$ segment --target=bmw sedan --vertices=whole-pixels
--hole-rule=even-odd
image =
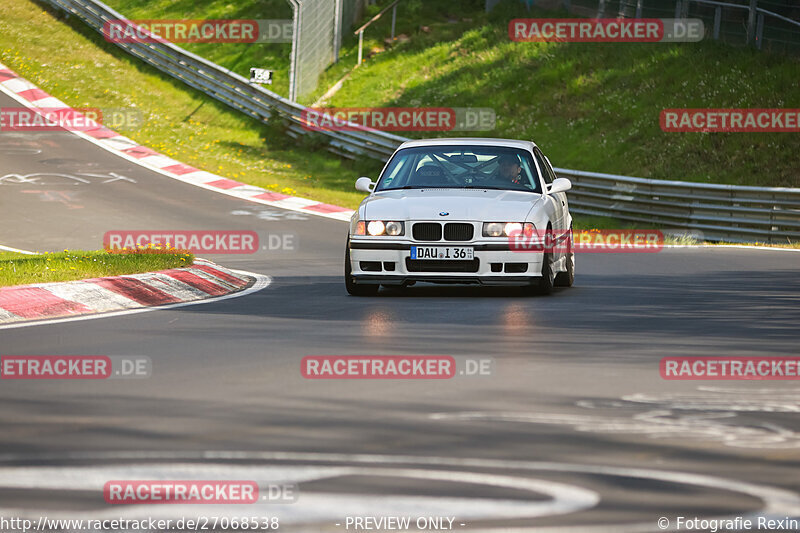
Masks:
[[[406,286],[419,282],[522,286],[528,292],[547,294],[556,286],[571,286],[574,280],[575,260],[571,240],[571,217],[565,192],[571,188],[570,180],[556,177],[549,161],[532,141],[479,138],[409,140],[402,144],[389,159],[376,183],[364,176],[356,181],[356,190],[368,193],[351,219],[345,254],[345,286],[350,295],[366,296],[376,294],[380,286]]]

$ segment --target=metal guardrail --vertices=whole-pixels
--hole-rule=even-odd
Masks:
[[[568,177],[575,185],[569,194],[571,211],[584,214],[609,216],[628,221],[694,230],[710,240],[771,242],[785,244],[789,240],[800,241],[800,189],[788,188],[769,188],[648,179],[555,168],[556,173],[561,177]]]
[[[574,185],[570,193],[571,210],[577,213],[615,217],[623,220],[699,231],[708,239],[739,241],[785,242],[789,239],[800,240],[800,189],[754,187],[656,180],[555,168],[559,176],[570,178]],[[276,116],[285,122],[288,135],[298,139],[313,132],[303,127],[302,111],[306,108],[259,86],[250,85],[247,79],[170,43],[114,43],[130,54],[211,97],[262,122]],[[363,156],[385,160],[406,138],[384,132],[370,131],[313,131],[317,135],[323,135],[329,150],[342,156],[352,158]],[[46,0],[51,4],[77,17],[102,34],[104,22],[126,18],[98,0]]]

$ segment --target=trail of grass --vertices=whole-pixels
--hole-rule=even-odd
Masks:
[[[12,259],[31,257],[31,254],[26,254],[15,252],[4,251],[0,251],[0,261]]]
[[[142,249],[123,253],[103,251],[66,250],[62,252],[37,255],[28,255],[5,253],[0,254],[0,287],[38,283],[70,281],[98,277],[150,272],[186,266],[192,264],[195,255],[185,251],[173,250]]]

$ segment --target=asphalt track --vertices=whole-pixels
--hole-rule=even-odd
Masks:
[[[147,355],[154,363],[149,379],[101,381],[2,381],[0,393],[0,516],[108,518],[123,516],[279,516],[286,531],[347,531],[346,516],[455,516],[452,529],[506,531],[658,531],[658,517],[697,516],[800,516],[800,458],[799,389],[793,382],[663,381],[658,361],[665,356],[797,356],[800,294],[799,253],[733,249],[670,249],[654,254],[580,254],[576,285],[547,297],[520,297],[515,290],[422,286],[369,298],[347,297],[341,279],[346,223],[264,206],[204,190],[157,174],[66,133],[3,133],[0,137],[0,244],[23,249],[100,248],[105,231],[132,229],[251,229],[261,236],[293,234],[294,250],[262,250],[256,254],[208,256],[222,265],[272,276],[270,287],[240,298],[150,313],[0,330],[0,355]],[[294,503],[258,504],[247,509],[225,506],[109,506],[102,501],[102,483],[127,476],[145,479],[254,479],[262,483],[298,483],[301,497]],[[315,381],[300,377],[300,358],[311,355],[435,354],[494,359],[494,375],[438,381]],[[17,105],[0,94],[0,107]],[[2,179],[12,173],[28,179]]]

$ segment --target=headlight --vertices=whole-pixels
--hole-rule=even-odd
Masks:
[[[521,234],[525,236],[532,236],[535,232],[535,226],[531,223],[507,222],[487,222],[483,224],[483,237],[496,237],[517,235]]]
[[[372,221],[358,221],[356,227],[355,235],[361,235],[380,236],[384,235],[389,236],[402,236],[404,233],[404,223],[397,221],[384,221],[374,220]]]
[[[497,222],[492,222],[490,223],[484,223],[483,228],[483,235],[490,237],[498,237],[503,235],[504,224]]]
[[[367,230],[370,236],[375,236],[382,235],[385,230],[385,224],[380,221],[370,221],[367,226]]]
[[[391,222],[386,222],[385,227],[386,234],[390,236],[397,236],[403,234],[403,224],[400,222],[389,221]]]

